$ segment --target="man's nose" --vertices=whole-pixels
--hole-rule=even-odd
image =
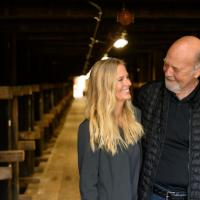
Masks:
[[[163,69],[165,76],[172,76],[173,75],[173,71],[172,67],[168,65],[169,66],[166,66],[164,65]]]

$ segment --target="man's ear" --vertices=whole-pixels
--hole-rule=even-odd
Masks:
[[[194,77],[196,78],[200,77],[200,64],[196,66],[195,65]]]

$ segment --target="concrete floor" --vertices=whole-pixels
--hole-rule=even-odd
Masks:
[[[39,178],[41,183],[33,184],[29,184],[26,194],[30,194],[32,196],[32,200],[80,200],[79,189],[79,178],[77,164],[77,132],[78,126],[83,119],[84,105],[84,99],[75,99],[72,103],[70,108],[65,118],[64,126],[62,128],[58,136],[53,144],[46,152],[51,152],[45,156],[48,156],[48,161],[40,164],[33,177]]]

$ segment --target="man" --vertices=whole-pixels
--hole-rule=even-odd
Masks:
[[[169,49],[164,60],[163,70],[165,77],[164,81],[148,83],[142,87],[138,95],[137,102],[142,112],[142,122],[144,127],[145,135],[143,142],[143,150],[144,154],[139,187],[139,200],[162,200],[166,199],[181,200],[200,200],[200,85],[198,77],[200,76],[200,41],[197,37],[191,36],[185,36],[174,42]]]

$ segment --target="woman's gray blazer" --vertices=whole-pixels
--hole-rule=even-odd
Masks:
[[[79,125],[78,136],[78,163],[80,178],[80,191],[82,200],[137,200],[137,188],[140,169],[141,161],[141,147],[140,142],[134,145],[129,145],[128,149],[122,149],[118,148],[118,153],[113,156],[109,153],[102,150],[97,150],[94,152],[91,150],[89,142],[89,120],[85,120]]]

